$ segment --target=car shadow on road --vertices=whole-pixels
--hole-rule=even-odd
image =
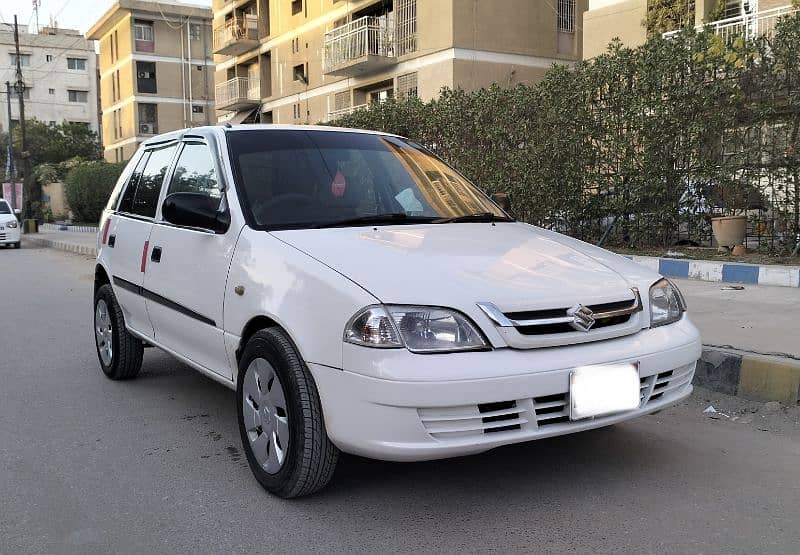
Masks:
[[[626,483],[633,487],[652,488],[658,477],[668,473],[682,472],[682,445],[659,431],[659,417],[647,416],[638,420],[595,430],[501,447],[473,456],[414,463],[395,463],[342,454],[332,483],[312,500],[341,500],[366,502],[377,495],[413,499],[441,495],[456,503],[478,503],[487,496],[505,495],[507,500],[556,499],[561,496],[602,495],[604,487],[614,483]],[[166,355],[159,353],[148,358],[136,385],[144,389],[169,387],[195,405],[199,403],[225,421],[225,440],[238,449],[240,442],[234,424],[236,420],[233,392]],[[252,480],[248,470],[241,475]],[[307,507],[314,513],[315,501]],[[258,487],[253,478],[252,487]]]

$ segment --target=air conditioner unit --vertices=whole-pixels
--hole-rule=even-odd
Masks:
[[[143,123],[145,124],[140,124],[139,129],[140,134],[155,134],[154,129],[154,124],[150,123]]]

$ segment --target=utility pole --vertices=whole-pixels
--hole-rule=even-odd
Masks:
[[[6,179],[11,183],[12,189],[12,198],[10,203],[13,211],[19,208],[16,204],[16,197],[17,199],[14,156],[13,149],[13,138],[11,100],[12,90],[10,81],[6,81],[7,106],[8,124],[8,139],[6,173]]]
[[[18,24],[16,15],[14,15],[14,35],[16,58],[16,81],[14,85],[15,91],[17,92],[19,104],[19,120],[21,135],[21,150],[20,157],[22,158],[23,166],[24,180],[30,183],[30,162],[27,150],[26,127],[24,105],[25,84],[22,76]],[[25,214],[26,218],[31,218],[30,209],[26,209]]]

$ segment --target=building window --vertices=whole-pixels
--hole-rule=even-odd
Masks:
[[[142,135],[151,135],[158,134],[157,115],[157,104],[139,103],[138,108],[139,134]]]
[[[296,15],[302,12],[303,10],[303,0],[292,0],[291,5],[292,15]]]
[[[137,51],[146,52],[154,52],[154,36],[153,23],[151,22],[136,20],[134,23],[134,33],[135,47]]]
[[[68,90],[68,101],[78,103],[84,103],[88,102],[88,92],[80,90]]]
[[[204,112],[204,107],[201,105],[192,105],[192,113],[195,114],[203,114]]]
[[[300,64],[293,67],[293,81],[299,81],[307,85],[308,83],[305,64]]]
[[[115,99],[119,100],[121,97],[120,75],[120,70],[116,70],[114,76],[115,81],[116,85],[116,92],[117,98]]]
[[[30,66],[30,62],[31,56],[30,54],[20,54],[19,60],[21,67],[26,67]],[[17,58],[16,54],[10,54],[11,62],[12,67],[16,67],[17,62]]]
[[[67,57],[67,63],[68,69],[73,70],[77,70],[86,71],[86,64],[87,60],[82,58],[75,58]]]
[[[575,0],[558,0],[557,21],[558,31],[573,33],[575,32]]]
[[[156,76],[156,66],[155,62],[148,62],[136,61],[137,81],[137,91],[141,93],[157,93]]]
[[[201,24],[189,24],[189,35],[191,40],[201,40]]]
[[[46,57],[46,62],[52,62],[53,60],[53,56],[49,54],[47,54]]]
[[[350,90],[337,93],[334,96],[334,110],[338,112],[350,108],[351,104],[351,95]]]
[[[403,99],[418,97],[418,82],[417,73],[414,72],[401,75],[397,77],[397,84],[396,86],[398,98]]]
[[[48,90],[48,94],[53,95],[55,94],[55,89],[53,88],[49,88]]]

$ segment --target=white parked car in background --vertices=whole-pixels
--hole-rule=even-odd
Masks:
[[[20,248],[20,227],[15,213],[6,200],[0,199],[0,244],[6,247],[11,246],[15,248]]]
[[[456,171],[424,149],[399,137],[378,133],[329,128],[258,125],[198,128],[154,137],[144,143],[123,172],[100,222],[95,280],[95,337],[101,368],[112,379],[132,378],[140,371],[144,343],[158,347],[235,391],[241,437],[251,469],[264,488],[284,498],[310,494],[330,481],[340,451],[394,461],[427,460],[482,452],[498,446],[606,426],[660,410],[687,397],[702,343],[678,289],[663,277],[625,258],[562,235],[514,221]]]

